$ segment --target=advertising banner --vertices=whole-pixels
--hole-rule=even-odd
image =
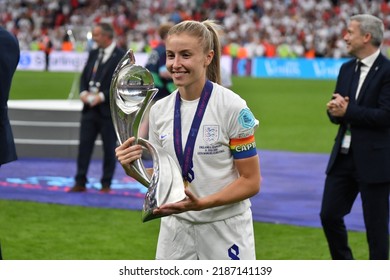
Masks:
[[[315,59],[295,58],[297,59],[275,58],[256,58],[252,60],[252,70],[251,77],[276,78],[286,78],[309,79],[336,79],[341,66],[347,59],[319,58]]]
[[[46,66],[46,60],[45,53],[41,51],[21,51],[20,54],[20,58],[17,70],[23,70],[40,71],[44,71]]]

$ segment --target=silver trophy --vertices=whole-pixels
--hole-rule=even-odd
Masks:
[[[176,163],[166,151],[158,147],[153,146],[149,141],[138,136],[140,125],[144,114],[158,90],[155,88],[153,78],[151,74],[146,68],[135,64],[135,58],[132,50],[130,48],[118,64],[112,78],[110,90],[110,107],[113,122],[119,143],[121,144],[130,137],[134,136],[136,140],[134,144],[139,144],[151,155],[153,166],[153,174],[147,172],[142,159],[137,160],[123,167],[127,174],[128,174],[147,188],[142,213],[142,221],[145,222],[162,216],[153,214],[154,209],[164,204],[179,201],[185,198],[184,185],[180,169]]]

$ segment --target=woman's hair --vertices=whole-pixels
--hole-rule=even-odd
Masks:
[[[202,22],[195,21],[191,20],[187,20],[179,23],[174,26],[169,30],[168,35],[178,34],[185,33],[191,36],[198,37],[202,46],[203,46],[204,53],[208,53],[210,50],[214,50],[214,56],[212,60],[208,66],[206,71],[206,75],[209,80],[221,84],[220,58],[221,60],[221,48],[219,39],[218,34],[219,25],[215,21],[211,20],[206,20]]]

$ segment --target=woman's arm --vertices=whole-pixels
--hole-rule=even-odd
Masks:
[[[185,191],[187,198],[179,202],[162,205],[153,212],[156,215],[165,215],[176,214],[188,211],[197,211],[219,206],[235,203],[251,197],[258,193],[260,189],[261,179],[260,165],[258,155],[252,157],[243,159],[239,159],[233,160],[240,175],[236,180],[219,191],[203,198],[198,198],[187,189]]]

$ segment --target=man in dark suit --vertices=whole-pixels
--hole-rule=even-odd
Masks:
[[[6,30],[0,26],[0,165],[16,160],[17,156],[11,127],[8,115],[8,106],[7,106],[12,79],[18,64],[20,55],[19,44],[16,38]]]
[[[327,111],[331,122],[339,125],[339,129],[326,171],[326,177],[320,216],[325,235],[327,239],[332,259],[353,259],[353,255],[348,243],[347,230],[344,221],[344,216],[350,212],[356,197],[360,193],[369,250],[369,259],[389,259],[389,200],[390,178],[390,62],[380,52],[380,46],[383,39],[384,27],[381,20],[371,15],[356,15],[351,17],[344,39],[350,54],[355,57],[341,66],[333,99],[327,103]]]
[[[118,48],[114,40],[114,31],[111,25],[104,23],[99,23],[93,29],[92,36],[98,48],[91,51],[80,79],[80,99],[84,104],[82,112],[80,131],[80,141],[77,162],[77,172],[75,178],[75,185],[68,191],[73,192],[82,192],[86,191],[87,173],[96,140],[100,133],[103,144],[104,157],[103,160],[103,173],[101,177],[101,192],[109,192],[116,165],[115,149],[116,147],[116,136],[111,117],[109,92],[113,73],[117,65],[125,53],[122,49]]]

